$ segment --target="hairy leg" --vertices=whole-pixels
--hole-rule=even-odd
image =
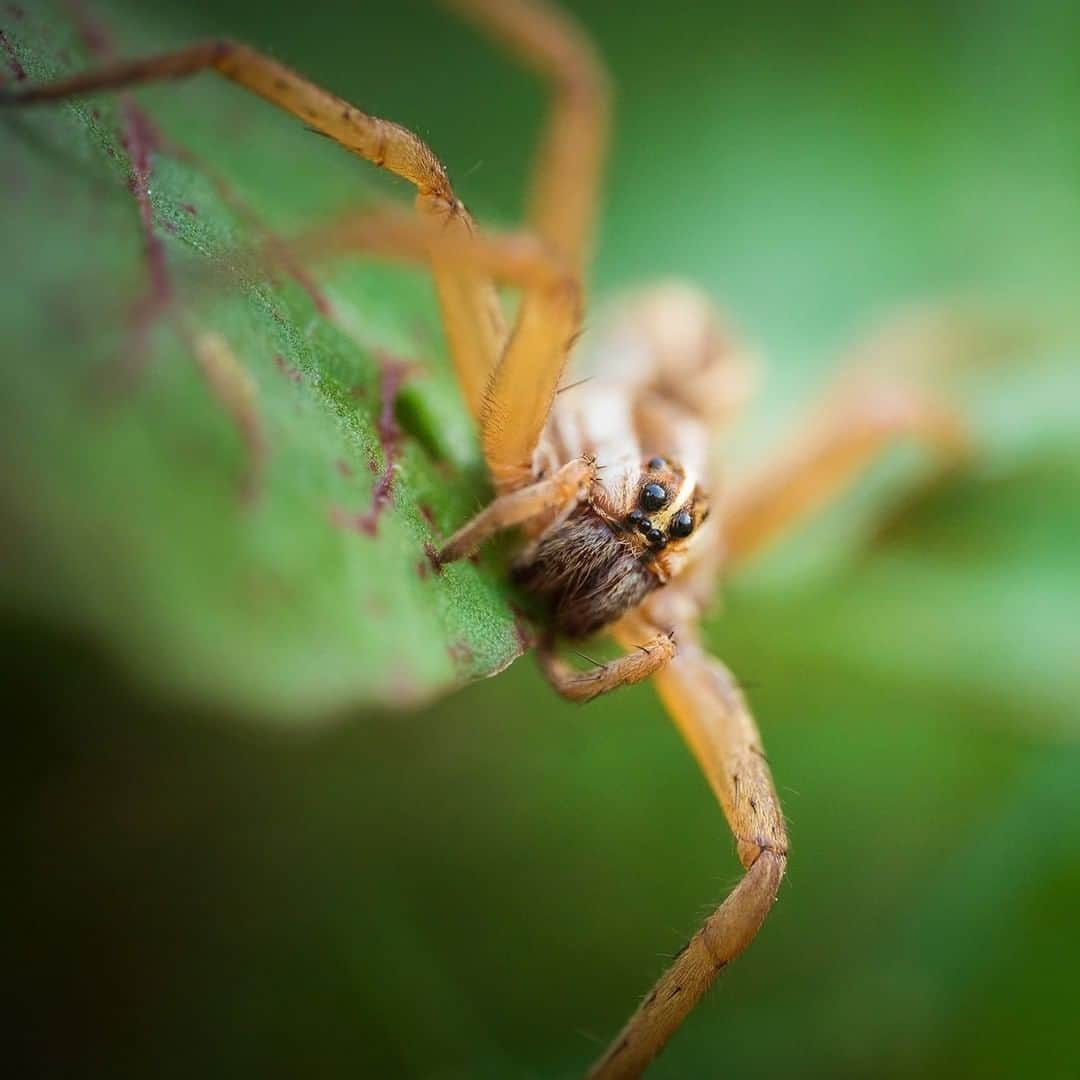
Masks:
[[[628,645],[633,650],[618,659],[583,672],[574,670],[559,656],[551,642],[546,642],[538,648],[537,653],[542,672],[549,683],[564,698],[579,703],[587,702],[605,692],[642,681],[660,670],[676,656],[677,648],[673,634],[657,631],[644,644]]]
[[[728,670],[702,650],[693,629],[715,583],[722,547],[718,541],[672,586],[650,596],[639,613],[616,626],[615,636],[625,644],[655,625],[675,626],[680,645],[678,656],[656,673],[657,689],[715,792],[735,837],[745,876],[667,969],[590,1074],[605,1079],[638,1076],[677,1029],[721,969],[750,943],[774,902],[786,867],[787,839],[782,813],[753,717]],[[946,467],[966,459],[970,450],[965,428],[957,414],[918,385],[916,374],[926,383],[934,370],[975,353],[993,351],[983,326],[972,326],[930,313],[892,323],[854,351],[860,369],[833,394],[811,423],[754,476],[736,483],[727,508],[727,561],[744,560],[838,494],[879,454],[902,437],[918,440]]]
[[[677,956],[588,1075],[596,1080],[635,1077],[641,1074],[709,988],[721,968],[737,956],[753,939],[773,904],[786,867],[787,837],[782,814],[754,719],[727,668],[703,652],[691,624],[678,625],[679,653],[655,673],[659,695],[692,751],[720,803],[736,841],[736,852],[747,873]],[[643,631],[643,622],[630,618],[620,623],[615,635],[625,644]]]
[[[5,103],[25,104],[43,102],[183,77],[211,69],[302,120],[305,124],[367,160],[411,182],[419,192],[451,202],[457,201],[442,163],[418,136],[397,124],[368,115],[271,58],[246,45],[227,40],[210,40],[146,58],[122,62],[39,85],[9,91],[4,98]]]
[[[572,508],[588,490],[596,476],[595,462],[591,459],[577,459],[568,463],[552,475],[531,485],[499,496],[449,538],[437,555],[441,564],[468,556],[485,541],[500,531],[548,515],[556,516],[566,508]]]
[[[422,262],[437,261],[451,272],[479,272],[524,291],[519,314],[497,366],[486,387],[481,415],[481,443],[496,490],[500,495],[527,485],[533,481],[533,455],[549,412],[568,353],[581,324],[581,296],[577,278],[561,258],[533,234],[447,231],[428,221],[419,222],[392,210],[351,216],[294,239],[289,246],[294,253],[312,258],[358,252]]]
[[[580,330],[582,318],[580,286],[568,277],[558,286],[543,292],[535,291],[523,298],[515,326],[501,359],[487,386],[481,420],[482,445],[496,491],[506,492],[529,482],[533,474],[533,457],[549,415],[570,350]]]
[[[966,428],[956,412],[909,380],[876,377],[836,394],[791,440],[766,459],[763,465],[748,476],[734,480],[723,510],[727,565],[731,566],[750,558],[808,516],[840,496],[878,457],[900,440],[912,440],[927,449],[940,469],[953,467],[963,462],[971,453]]]
[[[582,275],[588,259],[599,187],[607,150],[610,107],[607,73],[585,33],[568,15],[542,0],[441,0],[448,7],[462,14],[549,82],[552,93],[550,112],[535,165],[527,217],[530,225]]]
[[[212,40],[147,58],[121,62],[36,86],[0,91],[0,105],[34,104],[183,77],[207,70],[216,72],[303,121],[309,127],[378,166],[412,183],[417,190],[417,209],[421,215],[433,219],[451,237],[467,237],[473,230],[472,220],[454,192],[441,161],[417,135],[398,124],[369,115],[250,46],[226,40]],[[458,267],[451,268],[432,257],[431,264],[451,352],[466,402],[475,418],[479,416],[484,398],[484,388],[505,341],[505,328],[494,289],[484,277]]]
[[[549,82],[552,92],[551,108],[535,165],[527,215],[528,224],[547,245],[562,258],[579,282],[588,261],[599,188],[608,144],[610,97],[607,75],[586,34],[568,15],[542,0],[442,0],[447,6],[463,15]],[[540,302],[534,297],[523,298],[515,332],[487,387],[481,419],[483,444],[497,492],[512,490],[532,479],[532,455],[545,425],[568,353],[580,327],[579,287],[572,292]]]

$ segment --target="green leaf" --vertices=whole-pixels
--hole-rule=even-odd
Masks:
[[[577,708],[558,701],[527,662],[403,719],[375,711],[309,739],[257,737],[212,722],[217,713],[127,693],[81,644],[15,629],[3,647],[30,708],[14,714],[4,787],[17,801],[10,843],[17,1022],[36,1058],[82,1076],[98,1061],[109,1075],[576,1077],[741,869],[706,784],[647,685]],[[1074,339],[1054,354],[986,375],[987,400],[974,404],[979,456],[972,472],[877,526],[924,462],[902,451],[847,499],[730,584],[708,629],[710,643],[748,689],[790,824],[790,876],[763,930],[657,1061],[649,1076],[1072,1075],[1076,946],[1080,574],[1080,366]],[[1023,5],[834,3],[664,6],[576,0],[618,85],[616,129],[595,293],[674,274],[703,284],[762,353],[769,378],[748,416],[747,461],[785,433],[857,333],[899,306],[957,296],[1075,312],[1080,248],[1079,7],[1052,0]],[[131,56],[220,32],[260,45],[359,104],[416,128],[438,149],[480,221],[516,220],[541,93],[529,78],[426,2],[328,0],[304,10],[250,0],[82,0],[110,14],[118,51]],[[239,91],[207,77],[137,95],[164,133],[199,150],[261,215],[283,230],[354,201],[381,177]],[[15,210],[17,160],[48,116],[1,117],[2,302],[25,318],[10,296],[46,237],[61,269],[93,225],[135,220],[119,164],[72,210],[63,174],[87,175],[71,148],[44,141],[55,199],[24,229]],[[368,269],[323,283],[336,305],[405,357],[429,359],[410,337],[415,317],[439,340],[426,282]],[[440,366],[401,398],[401,419],[424,448],[445,436],[446,478],[480,500],[468,428]],[[1,484],[40,455],[57,373],[11,348],[1,404],[10,437]],[[170,372],[232,450],[221,503],[230,506],[245,465],[234,435],[181,350],[150,368],[150,386]],[[51,17],[40,63],[81,65],[73,36]],[[14,532],[3,528],[3,578],[29,593],[49,553],[10,570]],[[16,20],[0,3],[0,25],[25,61],[45,15]],[[206,262],[166,236],[176,280],[205,281]],[[56,288],[42,329],[57,337],[77,295]],[[158,389],[161,423],[175,416],[177,389]],[[36,613],[71,618],[64,591]],[[421,400],[440,423],[412,429]],[[122,233],[136,274],[139,231]],[[321,631],[349,613],[338,596]],[[82,514],[78,491],[53,513]],[[374,401],[360,411],[375,446]],[[187,557],[214,556],[212,536]]]
[[[0,416],[5,462],[0,495],[6,545],[0,587],[6,605],[90,637],[137,677],[216,704],[286,718],[363,703],[409,706],[508,665],[521,649],[499,575],[465,563],[435,573],[426,552],[482,502],[486,492],[476,442],[444,357],[437,312],[424,276],[370,266],[343,270],[318,283],[298,266],[274,273],[242,263],[233,253],[291,225],[378,191],[375,171],[220,80],[209,77],[174,87],[5,112],[2,119],[6,281],[0,300],[7,368]],[[121,41],[75,6],[46,2],[6,20],[4,45],[10,78],[46,79],[124,54],[162,48],[170,33],[124,11]],[[244,154],[258,155],[270,181],[255,195],[238,190],[231,177]],[[303,167],[289,168],[291,148],[310,139]],[[195,342],[219,342],[199,365]]]

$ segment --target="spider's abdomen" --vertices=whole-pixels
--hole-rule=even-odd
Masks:
[[[601,517],[584,508],[559,528],[543,538],[513,569],[514,580],[541,601],[548,610],[554,629],[567,637],[581,638],[598,631],[638,605],[659,583],[657,576],[643,563],[626,538],[621,538]]]

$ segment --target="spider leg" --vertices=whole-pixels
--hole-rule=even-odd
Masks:
[[[551,475],[533,484],[499,496],[451,536],[437,555],[441,564],[465,557],[473,552],[486,540],[498,532],[522,523],[560,510],[568,504],[576,503],[580,496],[586,492],[597,474],[594,460],[578,458],[569,462]]]
[[[416,221],[393,210],[354,215],[294,239],[290,247],[296,254],[311,257],[360,252],[415,261],[437,263],[449,272],[481,272],[501,282],[524,290],[516,322],[486,387],[480,419],[482,448],[497,492],[503,494],[533,482],[533,455],[554,399],[565,362],[581,324],[581,294],[577,278],[558,255],[531,233],[448,232],[427,221]]]
[[[40,103],[178,78],[212,70],[259,96],[368,161],[412,183],[417,190],[417,208],[420,214],[435,219],[446,234],[464,239],[473,231],[472,219],[455,194],[441,161],[417,135],[396,123],[371,116],[271,58],[246,45],[226,40],[210,40],[146,58],[121,62],[35,86],[0,91],[0,105]],[[448,268],[436,256],[430,261],[451,352],[466,402],[475,418],[479,416],[484,401],[484,387],[505,341],[505,327],[497,296],[488,280],[461,267]]]
[[[436,196],[451,204],[456,199],[441,162],[419,137],[399,125],[366,114],[273,59],[248,46],[228,40],[209,40],[146,58],[120,62],[50,82],[8,92],[3,100],[8,103],[25,104],[50,101],[106,90],[113,90],[183,77],[211,69],[268,101],[365,159],[413,183],[420,194]]]
[[[529,225],[563,259],[579,281],[587,262],[599,186],[607,149],[610,103],[607,75],[585,33],[567,16],[542,0],[442,0],[516,55],[519,60],[548,80],[554,97],[535,166],[527,216]],[[532,477],[532,458],[553,403],[558,381],[580,326],[579,285],[559,298],[526,296],[522,301],[515,331],[486,388],[481,421],[483,448],[497,492],[504,492],[528,483]]]
[[[754,719],[727,668],[703,652],[691,623],[678,625],[679,653],[656,672],[655,682],[662,701],[682,733],[720,803],[736,841],[737,854],[747,873],[673,961],[588,1075],[596,1080],[636,1077],[647,1067],[715,980],[717,973],[750,943],[773,905],[786,867],[787,839],[782,813]],[[615,636],[625,645],[642,633],[642,621],[628,617],[617,626]],[[644,620],[653,622],[645,603]]]
[[[465,260],[443,261],[444,248],[432,249],[429,257],[454,362],[468,407],[480,421],[485,454],[497,490],[505,493],[532,480],[532,457],[551,406],[559,378],[580,324],[580,288],[577,281],[597,180],[606,109],[597,67],[588,44],[571,23],[545,5],[524,0],[461,0],[461,8],[555,81],[556,105],[540,168],[533,218],[551,247],[568,261],[570,273],[562,275],[557,286],[525,293],[513,333],[508,340],[493,286]],[[417,135],[394,123],[370,116],[251,47],[217,39],[141,60],[127,61],[38,86],[0,93],[0,103],[14,104],[53,101],[75,95],[144,84],[213,70],[288,112],[355,153],[415,184],[419,214],[437,221],[447,237],[463,242],[473,234],[473,222],[454,192],[441,162]]]
[[[568,355],[580,329],[582,319],[580,288],[576,279],[565,278],[558,287],[544,291],[531,291],[522,300],[514,330],[486,388],[484,408],[481,414],[481,435],[484,452],[496,491],[502,493],[528,483],[532,478],[533,456],[550,412]]]
[[[942,470],[961,464],[970,454],[970,442],[964,423],[955,411],[909,379],[878,376],[846,387],[832,397],[790,442],[776,451],[754,473],[733,481],[723,512],[727,565],[743,562],[818,509],[839,497],[875,459],[896,443],[909,438],[927,449]]]
[[[552,642],[544,642],[536,650],[542,672],[549,683],[560,695],[571,701],[583,703],[613,689],[642,681],[669,664],[677,651],[674,634],[657,630],[644,645],[623,642],[632,650],[617,659],[584,672],[575,671],[557,653]]]
[[[599,187],[607,150],[610,109],[609,79],[587,35],[568,15],[539,0],[441,0],[446,6],[461,14],[549,82],[552,93],[550,111],[535,163],[527,215],[529,224],[582,275],[587,262]]]
[[[970,460],[973,448],[968,424],[937,388],[958,373],[1005,357],[1032,338],[1032,329],[1009,318],[956,307],[937,305],[902,311],[857,342],[841,365],[842,377],[791,439],[767,456],[759,468],[733,479],[724,510],[728,565],[749,559],[790,528],[843,493],[873,461],[900,440],[911,440],[926,449],[936,464],[938,476]]]

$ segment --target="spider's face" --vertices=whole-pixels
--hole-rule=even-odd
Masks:
[[[618,523],[632,538],[632,543],[641,561],[650,567],[662,584],[677,575],[688,561],[689,553],[709,512],[707,495],[692,476],[688,475],[677,462],[654,456],[644,463],[637,483],[629,486],[628,495],[633,501]]]
[[[613,486],[596,485],[588,502],[543,534],[514,566],[515,581],[547,605],[555,628],[568,637],[581,638],[600,630],[640,604],[648,594],[678,574],[685,566],[699,527],[709,513],[705,496],[694,480],[675,463],[653,457],[607,482]]]

